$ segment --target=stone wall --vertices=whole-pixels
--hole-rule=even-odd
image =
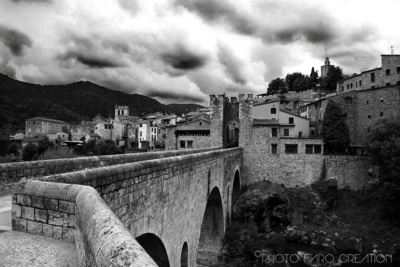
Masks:
[[[216,150],[217,148],[206,147],[206,148],[178,151],[164,151],[158,152],[115,155],[73,158],[49,160],[23,162],[0,164],[0,191],[9,189],[14,184],[24,178],[40,177],[55,174],[75,171],[106,166],[110,166],[114,165],[160,158],[196,153],[207,151]]]
[[[365,185],[366,185],[369,179],[368,171],[370,167],[368,160],[365,156],[357,156],[335,155],[324,155],[325,169],[325,173],[326,179],[333,179],[337,180],[339,189],[346,186],[353,190],[361,189]]]
[[[262,126],[252,126],[250,133],[252,142],[245,146],[243,152],[242,183],[254,183],[260,181],[267,180],[284,185],[287,187],[302,187],[307,186],[321,179],[336,179],[341,187],[348,185],[352,190],[356,190],[365,185],[368,179],[368,162],[366,157],[354,156],[326,156],[321,153],[317,154],[305,154],[305,145],[322,145],[322,139],[314,138],[272,138],[270,127]],[[285,153],[285,144],[298,144],[298,150],[296,154],[289,154]],[[271,148],[272,143],[277,145],[277,153],[273,155]]]
[[[180,141],[185,141],[185,148],[183,149],[192,149],[188,147],[188,141],[192,141],[192,148],[194,149],[207,148],[209,145],[210,147],[210,136],[208,135],[203,135],[197,134],[199,135],[192,134],[194,135],[182,135],[178,136],[177,141],[177,146],[179,146],[175,149],[182,150],[182,148],[180,148]]]
[[[217,188],[222,197],[223,211],[223,222],[227,221],[227,210],[230,206],[227,195],[227,187],[233,188],[233,179],[236,171],[241,169],[242,150],[238,148],[227,149],[172,157],[104,167],[54,175],[39,178],[43,181],[50,182],[86,185],[95,188],[107,205],[134,237],[149,233],[154,234],[160,238],[165,246],[171,266],[179,266],[182,246],[186,242],[189,248],[189,258],[190,266],[194,266],[202,221],[206,207],[208,196],[213,189]],[[97,225],[97,221],[91,224]]]
[[[157,266],[135,239],[129,233],[118,219],[111,211],[93,188],[85,186],[45,182],[30,180],[20,181],[13,190],[12,220],[13,230],[26,232],[75,243],[77,247],[79,266],[124,266],[128,265],[141,266]]]
[[[358,106],[357,113],[358,113],[356,125],[358,134],[357,137],[358,144],[364,145],[366,141],[366,135],[369,127],[370,127],[379,119],[383,117],[400,116],[400,86],[391,86],[389,87],[359,91],[357,93],[358,102]]]

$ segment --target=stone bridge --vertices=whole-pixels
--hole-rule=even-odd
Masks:
[[[112,165],[102,167],[101,160],[90,168],[77,162],[84,159],[64,160],[64,165],[69,167],[55,167],[49,163],[42,163],[39,168],[41,173],[46,173],[46,168],[53,170],[54,174],[45,176],[37,175],[27,175],[22,165],[18,167],[18,171],[12,171],[13,165],[3,165],[2,172],[4,177],[15,182],[19,179],[10,177],[18,172],[30,178],[19,181],[13,189],[12,202],[12,229],[75,243],[80,266],[207,266],[216,262],[218,253],[222,247],[222,241],[227,223],[230,219],[231,207],[240,195],[242,152],[242,148],[220,149],[208,149],[174,152],[146,153],[145,161],[137,154],[134,160],[120,159],[116,155]]]

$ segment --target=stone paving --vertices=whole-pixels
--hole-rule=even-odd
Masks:
[[[0,267],[33,266],[46,266],[69,267],[73,267],[78,266],[76,261],[77,257],[76,249],[74,244],[53,239],[21,232],[12,231],[11,226],[11,194],[0,196]]]

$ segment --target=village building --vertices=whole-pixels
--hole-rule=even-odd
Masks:
[[[33,137],[38,135],[39,134],[43,134],[45,135],[51,133],[55,133],[60,132],[64,130],[65,132],[68,128],[69,130],[70,125],[64,121],[52,119],[41,117],[33,117],[35,118],[30,118],[25,121],[26,137]]]

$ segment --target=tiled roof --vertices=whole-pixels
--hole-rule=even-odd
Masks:
[[[273,118],[274,119],[253,119],[253,126],[254,124],[259,125],[279,125],[279,121],[278,120]]]
[[[42,121],[51,122],[65,124],[69,124],[65,122],[60,120],[52,119],[41,117],[35,117],[33,118],[28,119],[26,120],[33,121]]]

